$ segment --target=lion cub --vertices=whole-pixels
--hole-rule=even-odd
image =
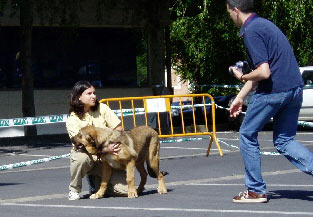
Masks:
[[[81,129],[77,135],[72,138],[72,142],[78,149],[82,149],[93,155],[101,153],[110,143],[120,143],[120,150],[117,155],[109,154],[100,154],[102,165],[101,183],[99,191],[89,197],[92,199],[102,198],[106,192],[113,168],[117,169],[126,170],[127,175],[126,180],[128,184],[128,198],[136,198],[144,189],[147,179],[147,174],[154,178],[158,178],[158,194],[167,194],[167,189],[164,180],[164,174],[159,169],[159,142],[158,133],[152,128],[148,126],[142,126],[136,127],[128,131],[123,131],[113,130],[108,128],[104,129],[92,126],[88,126]],[[136,167],[140,175],[141,179],[137,191],[135,187],[135,173],[134,168]],[[148,173],[147,172],[144,165],[145,161],[147,165]]]

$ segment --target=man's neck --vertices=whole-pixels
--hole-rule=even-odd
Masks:
[[[240,19],[242,23],[242,26],[246,21],[253,13],[241,13],[240,15]]]

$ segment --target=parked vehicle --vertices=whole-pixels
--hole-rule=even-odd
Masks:
[[[304,67],[300,67],[300,72],[301,72],[304,83],[303,94],[303,101],[299,116],[299,120],[308,121],[313,121],[313,66],[308,66]]]
[[[205,114],[203,106],[198,107],[196,106],[194,108],[194,112],[191,106],[192,105],[191,101],[183,101],[182,104],[183,106],[187,106],[182,109],[183,112],[184,122],[186,126],[191,126],[194,124],[193,121],[193,111],[195,116],[197,126],[198,125],[203,125],[205,124],[204,120],[204,114]],[[229,122],[228,121],[229,112],[225,109],[216,109],[215,112],[215,122],[218,124],[225,123]],[[229,100],[235,95],[231,95],[227,96],[218,96],[214,97],[214,100],[215,104],[225,108],[229,105],[228,104]],[[181,126],[182,121],[181,118],[181,109],[179,108],[172,108],[172,115],[173,125],[176,126]],[[205,101],[206,107],[206,111],[208,123],[211,123],[211,104],[210,106],[211,101],[209,97]],[[174,102],[170,105],[173,106],[180,106],[180,102]],[[202,104],[202,102],[194,102],[195,104]]]

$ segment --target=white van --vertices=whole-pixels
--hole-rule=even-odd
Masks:
[[[303,101],[299,116],[299,120],[308,121],[313,121],[313,66],[307,66],[303,67],[300,67],[300,72],[301,72],[304,83],[303,94]]]

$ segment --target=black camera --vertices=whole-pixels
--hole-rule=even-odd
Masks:
[[[239,61],[234,65],[232,66],[236,68],[239,70],[242,70],[240,71],[244,74],[246,74],[250,72],[250,67],[248,62],[246,61]],[[233,71],[230,67],[229,70],[229,72],[233,77],[234,73],[233,75]]]

